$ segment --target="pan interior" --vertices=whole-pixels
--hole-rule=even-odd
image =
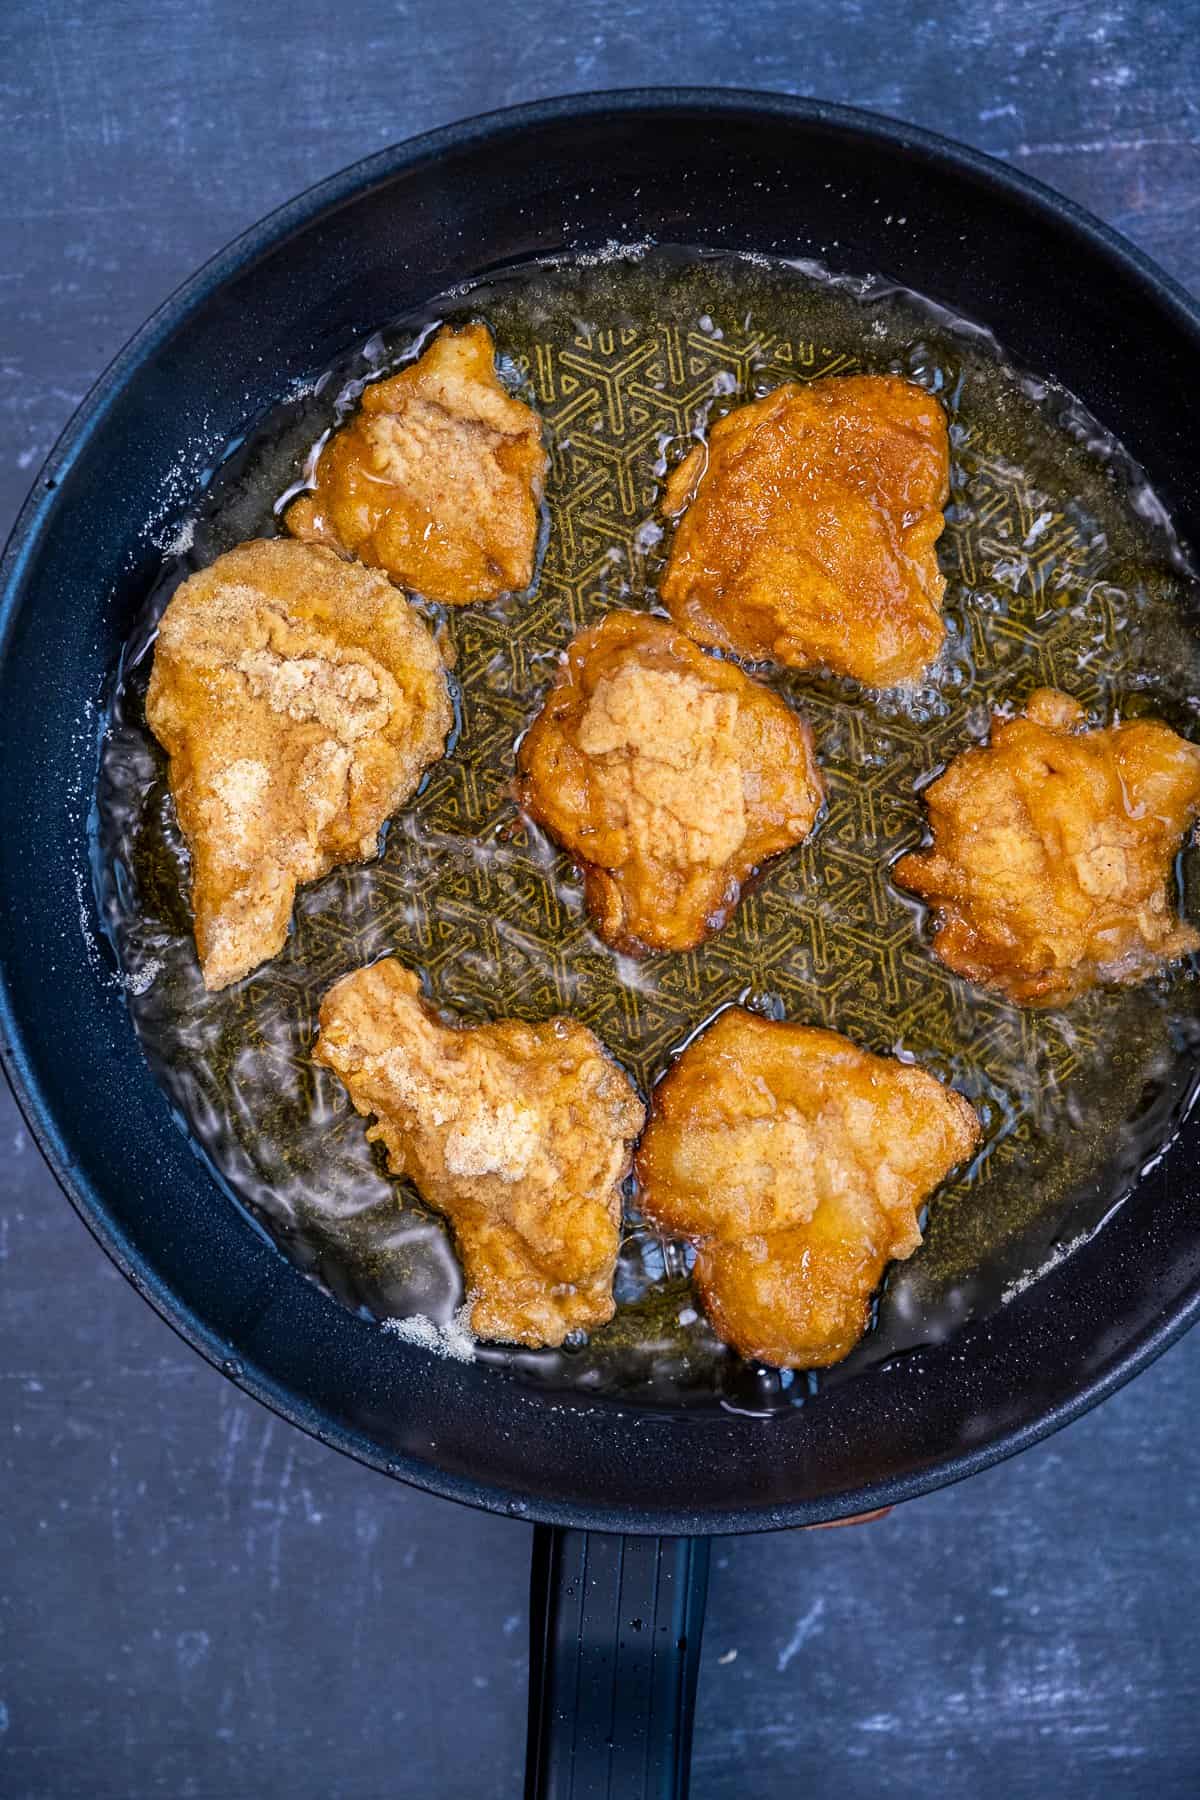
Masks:
[[[645,1092],[699,1025],[730,1002],[842,1031],[874,1051],[911,1057],[961,1089],[979,1109],[986,1141],[974,1163],[936,1197],[922,1250],[890,1274],[871,1333],[825,1384],[929,1342],[998,1307],[1098,1227],[1169,1138],[1190,1102],[1200,1000],[1188,966],[1140,988],[1093,994],[1063,1011],[1025,1012],[954,977],[929,955],[926,919],[888,879],[895,856],[923,841],[920,789],[961,749],[986,738],[990,714],[1051,683],[1077,696],[1099,721],[1148,712],[1195,736],[1200,668],[1189,567],[1142,473],[1070,395],[1011,366],[991,337],[905,290],[781,261],[680,249],[616,250],[516,268],[454,291],[390,325],[273,408],[195,495],[134,629],[114,686],[93,814],[93,862],[99,907],[121,966],[135,1028],[181,1122],[227,1191],[293,1259],[346,1303],[435,1339],[463,1297],[444,1225],[386,1171],[338,1084],[309,1059],[321,994],[347,971],[390,951],[421,971],[433,1001],[463,1020],[572,1013],[594,1029]],[[947,580],[947,651],[916,693],[873,695],[842,679],[759,669],[811,721],[829,792],[828,810],[815,839],[770,868],[721,933],[694,953],[638,962],[611,954],[590,931],[572,864],[518,818],[510,796],[515,749],[572,635],[613,606],[652,607],[666,544],[655,510],[664,473],[721,412],[777,384],[858,370],[901,372],[937,393],[951,420],[952,498],[939,555]],[[388,831],[378,863],[339,870],[301,893],[284,953],[230,991],[205,994],[191,940],[187,860],[143,708],[155,623],[178,581],[243,538],[277,532],[280,501],[302,484],[323,435],[351,410],[363,385],[415,354],[436,322],[486,319],[511,384],[542,413],[553,455],[540,571],[531,595],[431,616],[454,650],[459,722],[450,752]],[[557,1353],[478,1346],[474,1354],[567,1397],[618,1394],[625,1403],[767,1411],[795,1404],[815,1382],[749,1366],[717,1343],[691,1299],[684,1246],[662,1242],[639,1222],[631,1195],[612,1325]],[[1192,853],[1177,872],[1185,912],[1200,915]]]

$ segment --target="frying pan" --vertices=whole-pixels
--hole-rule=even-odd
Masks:
[[[390,149],[317,187],[244,235],[169,300],[105,373],[55,448],[20,517],[3,561],[0,633],[0,1052],[22,1110],[67,1195],[127,1278],[197,1350],[284,1418],[398,1481],[535,1522],[529,1791],[543,1796],[683,1793],[710,1535],[842,1520],[958,1480],[1040,1439],[1112,1392],[1187,1329],[1200,1307],[1200,1122],[1188,1121],[1104,1230],[995,1314],[823,1393],[785,1418],[560,1402],[492,1367],[435,1360],[340,1306],[281,1256],[219,1189],[178,1129],[139,1049],[96,928],[86,850],[86,813],[95,769],[97,704],[158,558],[146,528],[273,399],[407,307],[490,268],[550,252],[641,239],[818,257],[836,242],[839,268],[885,275],[991,327],[1017,362],[1071,388],[1144,465],[1186,542],[1200,540],[1200,489],[1192,399],[1200,379],[1200,310],[1170,280],[1101,224],[1024,176],[929,134],[844,108],[735,91],[632,91],[548,101],[460,124]]]

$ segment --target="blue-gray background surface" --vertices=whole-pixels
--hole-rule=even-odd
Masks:
[[[129,1800],[141,1796],[371,1800],[391,1795],[506,1800],[519,1794],[524,1727],[528,1529],[402,1490],[326,1451],[250,1403],[181,1345],[109,1267],[48,1179],[7,1095],[0,1090],[0,1796]],[[941,129],[1056,185],[1121,229],[1193,289],[1200,287],[1200,3],[956,0],[922,16],[908,0],[694,0],[684,9],[653,0],[440,0],[407,7],[384,0],[97,0],[0,3],[0,529],[6,529],[45,453],[93,378],[153,306],[225,240],[309,183],[402,137],[483,109],[572,89],[652,82],[761,86],[859,103]],[[1104,1408],[1018,1461],[861,1529],[718,1543],[700,1690],[694,1800],[888,1800],[902,1796],[1192,1796],[1200,1792],[1199,1333]]]

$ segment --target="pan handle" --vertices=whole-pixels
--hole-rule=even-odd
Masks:
[[[536,1525],[531,1574],[531,1657],[525,1800],[687,1800],[694,1708],[709,1571],[709,1540],[608,1534]]]

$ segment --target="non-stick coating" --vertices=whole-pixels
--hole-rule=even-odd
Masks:
[[[644,238],[825,258],[846,271],[884,273],[990,326],[1016,360],[1071,387],[1146,467],[1186,541],[1200,541],[1200,498],[1190,402],[1200,379],[1200,312],[1182,292],[1110,232],[1035,184],[927,134],[840,108],[736,92],[638,92],[555,101],[470,122],[390,150],[312,191],[242,238],[169,301],[105,375],[65,434],[26,506],[5,557],[0,622],[0,1050],[29,1121],[66,1191],[118,1265],[188,1340],[262,1401],[351,1455],[438,1493],[535,1518],[631,1531],[715,1532],[814,1522],[897,1500],[972,1472],[1063,1424],[1139,1369],[1193,1321],[1200,1301],[1200,1217],[1195,1170],[1200,1124],[1191,1124],[1098,1238],[987,1322],[821,1395],[785,1420],[567,1405],[483,1367],[438,1361],[344,1310],[297,1272],[245,1219],[190,1152],[141,1056],[92,913],[85,830],[102,690],[159,553],[152,539],[197,484],[211,458],[275,398],[381,323],[460,279],[527,256]]]

